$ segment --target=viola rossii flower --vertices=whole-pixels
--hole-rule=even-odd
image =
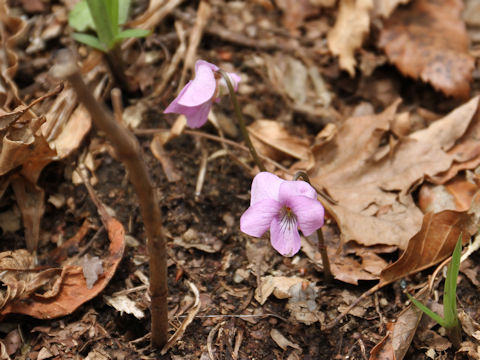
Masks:
[[[281,254],[285,256],[292,256],[298,252],[301,246],[299,228],[305,236],[311,235],[324,224],[324,208],[318,200],[316,192],[312,186],[303,181],[287,181],[267,172],[261,172],[255,176],[252,185],[250,206],[241,217],[240,222],[241,231],[251,236],[260,237],[269,229],[272,246]]]
[[[226,92],[221,88],[226,88],[227,84],[221,75],[217,73],[219,69],[216,65],[207,62],[203,60],[198,60],[195,65],[195,78],[187,83],[180,93],[165,110],[164,113],[172,113],[185,114],[188,126],[192,128],[196,128],[200,127],[206,123],[209,111],[214,101],[218,101],[220,96]],[[236,92],[240,77],[234,73],[227,73]]]

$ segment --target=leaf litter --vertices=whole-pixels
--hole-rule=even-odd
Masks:
[[[131,60],[130,74],[138,74],[139,87],[145,95],[152,89],[160,99],[149,98],[134,127],[161,127],[152,145],[153,156],[150,163],[163,194],[162,201],[171,232],[170,271],[176,266],[170,306],[185,300],[178,313],[188,310],[187,287],[178,280],[186,276],[199,290],[181,333],[171,344],[171,357],[196,358],[226,353],[244,356],[297,358],[303,354],[331,358],[353,354],[359,357],[383,358],[373,346],[386,333],[370,330],[384,327],[382,311],[398,321],[387,328],[397,360],[404,356],[415,332],[417,317],[409,315],[398,292],[394,296],[379,289],[389,283],[393,288],[408,275],[420,283],[424,270],[444,260],[452,252],[452,239],[461,232],[473,233],[474,216],[467,213],[477,189],[475,168],[480,164],[477,76],[473,69],[478,44],[465,30],[459,1],[333,1],[272,2],[267,0],[249,3],[213,1],[206,12],[188,1],[154,1],[137,9],[131,26],[157,29],[155,35],[137,48],[131,40],[124,43],[125,56]],[[25,147],[27,156],[7,156],[2,181],[3,194],[15,198],[22,213],[28,247],[58,261],[53,268],[38,266],[31,254],[21,249],[2,253],[9,262],[4,279],[2,315],[16,311],[41,318],[63,316],[74,311],[84,314],[78,322],[68,317],[60,329],[47,322],[33,329],[39,341],[33,351],[39,359],[58,355],[75,347],[70,340],[96,344],[82,353],[89,358],[115,356],[104,349],[115,342],[107,333],[115,333],[98,312],[77,309],[100,292],[108,299],[106,284],[130,288],[115,306],[138,315],[149,306],[141,271],[129,276],[130,266],[144,268],[146,256],[143,243],[138,241],[127,249],[135,254],[124,269],[117,264],[122,260],[124,228],[142,238],[135,214],[125,203],[120,172],[113,175],[120,181],[101,185],[115,167],[107,147],[96,153],[97,139],[88,135],[91,125],[88,114],[74,99],[68,87],[45,99],[45,50],[55,44],[41,39],[65,39],[65,9],[48,1],[14,9],[25,17],[11,16],[12,1],[0,3],[1,30],[0,99],[2,146]],[[244,208],[250,173],[237,175],[250,165],[244,154],[229,149],[233,164],[219,157],[210,159],[202,195],[190,200],[191,180],[197,172],[194,146],[183,131],[171,131],[170,119],[157,116],[176,90],[170,79],[179,82],[197,56],[223,60],[233,69],[242,65],[241,100],[252,121],[251,130],[264,147],[262,153],[281,162],[278,172],[289,178],[297,169],[307,170],[329,214],[324,232],[336,282],[332,289],[321,284],[322,266],[315,237],[302,240],[302,253],[291,259],[281,259],[269,249],[268,240],[245,239],[232,224],[225,227],[224,212],[237,216]],[[112,218],[103,216],[111,247],[87,256],[81,253],[93,229],[102,235],[102,226],[90,221],[72,231],[69,215],[80,225],[90,211],[68,184],[54,192],[66,196],[56,205],[67,215],[54,223],[49,218],[55,211],[45,197],[53,193],[43,177],[57,167],[52,160],[67,165],[56,174],[76,182],[70,162],[87,162],[92,173],[89,180],[98,186],[102,197],[118,208],[125,227]],[[343,282],[365,288],[364,280],[378,280],[377,293],[394,301],[395,305],[366,303],[345,320],[344,326],[319,335],[315,323],[322,328],[358,296],[357,288],[345,288]],[[85,73],[99,98],[106,98],[111,85],[99,59],[80,46]],[[463,105],[445,99],[429,88],[414,87],[433,99],[406,93],[399,85],[413,87],[402,75],[428,82],[442,93],[467,100]],[[459,352],[473,354],[478,345],[473,321],[465,321],[467,339]],[[26,87],[18,68],[35,58],[33,86]],[[427,329],[437,337],[428,354],[449,352],[435,330]],[[23,38],[31,12],[40,14],[29,41]],[[179,40],[185,46],[185,33],[188,37],[189,61],[179,61],[186,48],[173,55]],[[386,67],[385,56],[401,73],[379,76]],[[478,267],[471,262],[464,275],[474,280]],[[292,317],[261,317],[287,309]],[[60,247],[46,251],[50,234]],[[227,117],[228,109],[220,104],[216,118]],[[206,345],[194,343],[191,332],[196,332]],[[174,20],[176,32],[161,20],[165,19]],[[15,226],[1,228],[7,233],[18,233]],[[75,153],[84,149],[85,137],[91,142],[81,156]],[[239,316],[235,321],[225,321],[224,315]],[[112,277],[115,272],[126,282],[121,284]],[[424,353],[414,341],[412,346],[417,354]],[[145,330],[134,334],[140,344]],[[239,200],[234,204],[221,191]],[[86,307],[97,307],[98,297]],[[351,336],[353,326],[363,330]],[[241,315],[259,317],[243,321]],[[263,81],[271,81],[271,88],[261,85]],[[463,15],[468,26],[474,19]],[[201,318],[209,314],[219,314],[216,318]],[[345,342],[337,346],[339,334]],[[52,9],[55,16],[44,16]],[[170,182],[165,181],[162,166]]]

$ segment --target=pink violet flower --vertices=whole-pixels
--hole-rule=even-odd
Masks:
[[[215,73],[220,69],[215,65],[203,60],[198,60],[195,65],[195,78],[189,81],[181,91],[177,97],[173,100],[165,110],[164,113],[173,113],[184,114],[187,119],[187,125],[192,128],[198,128],[204,125],[207,121],[208,114],[214,101],[219,101],[219,96],[226,92],[221,89],[227,86],[226,81]],[[234,73],[227,73],[236,92],[241,77]]]
[[[305,181],[287,181],[267,172],[261,172],[254,177],[252,184],[250,206],[241,217],[240,222],[241,231],[251,236],[260,237],[268,230],[270,230],[270,238],[272,246],[283,256],[292,256],[300,250],[301,242],[298,228],[306,236],[311,235],[324,224],[324,208],[318,200],[315,189]]]

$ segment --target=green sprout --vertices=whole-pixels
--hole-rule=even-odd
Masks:
[[[458,349],[461,342],[461,328],[457,313],[456,295],[457,279],[459,272],[462,243],[462,236],[460,235],[456,245],[449,265],[448,266],[444,289],[443,304],[443,317],[431,310],[422,303],[407,293],[406,294],[415,306],[416,306],[437,323],[446,329],[447,335],[453,346]]]
[[[126,23],[130,7],[130,0],[82,0],[75,5],[69,15],[69,25],[78,32],[73,34],[73,38],[78,41],[99,50],[103,52],[111,51],[117,45],[126,38],[139,37],[144,37],[149,35],[150,31],[142,29],[129,29],[123,30],[122,27]],[[98,36],[95,36],[84,32],[90,30],[94,30]]]

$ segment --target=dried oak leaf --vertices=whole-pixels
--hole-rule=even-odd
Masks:
[[[406,308],[396,317],[395,322],[391,322],[387,323],[387,334],[371,351],[370,360],[402,360],[406,353],[416,332],[419,323],[422,317],[422,311],[412,304],[411,304]],[[428,294],[428,286],[425,287],[415,296],[419,301],[424,302]]]
[[[468,98],[470,91],[470,84],[474,67],[474,58],[468,54],[468,35],[464,24],[460,17],[464,2],[460,0],[415,0],[407,7],[398,8],[386,22],[381,32],[379,40],[379,46],[384,48],[389,60],[405,75],[428,82],[436,89],[449,96],[460,98]]]
[[[459,212],[450,210],[446,210],[436,214],[432,213],[427,213],[424,217],[421,229],[408,243],[408,247],[398,260],[381,271],[380,278],[380,286],[386,285],[409,275],[415,273],[432,266],[440,262],[451,255],[460,235],[462,235],[464,243],[467,242],[471,235],[477,231],[472,215],[465,212]]]
[[[453,157],[454,162],[448,170],[434,176],[429,177],[429,181],[430,181],[436,184],[443,184],[456,176],[460,170],[473,169],[480,165],[480,110],[477,110],[467,130],[451,149],[448,150],[448,154]]]
[[[317,16],[320,12],[320,7],[316,4],[315,4],[310,0],[277,0],[276,3],[279,8],[283,11],[282,21],[286,29],[290,31],[290,33],[295,33],[299,27],[303,25],[305,20],[310,17]]]
[[[6,1],[0,1],[0,22],[2,25],[0,28],[0,44],[5,55],[0,62],[0,107],[5,105],[5,103],[13,94],[13,99],[17,105],[20,104],[18,93],[18,89],[14,81],[12,80],[18,68],[18,55],[12,50],[16,43],[26,35],[27,31],[27,21],[15,16],[11,16],[9,8]]]
[[[339,226],[343,243],[352,240],[366,246],[378,244],[393,245],[405,249],[410,238],[420,229],[423,215],[415,204],[411,195],[412,190],[427,177],[432,177],[449,169],[455,157],[448,152],[465,132],[478,108],[478,96],[426,128],[399,139],[394,145],[383,145],[382,141],[387,135],[394,119],[398,103],[394,104],[378,115],[357,117],[347,119],[333,140],[313,149],[315,160],[315,166],[310,172],[312,184],[330,196],[322,202]]]
[[[356,61],[354,55],[355,51],[360,48],[366,35],[368,34],[370,25],[370,11],[373,5],[373,0],[341,0],[339,9],[339,13],[334,26],[330,31],[327,38],[328,42],[328,46],[333,55],[339,55],[339,60],[340,68],[349,72],[351,76],[355,76],[355,69]]]
[[[0,282],[4,285],[1,289],[0,294],[0,309],[2,309],[10,303],[16,301],[27,298],[33,294],[39,288],[48,284],[60,273],[60,269],[56,268],[44,269],[35,268],[33,255],[24,249],[13,251],[8,251],[0,253],[0,272],[1,270]]]
[[[312,156],[308,140],[296,136],[289,132],[280,122],[264,119],[254,121],[248,128],[248,132],[252,135],[252,141],[260,153],[273,159],[278,161],[284,159],[286,155],[297,159],[306,161],[310,160]]]
[[[43,294],[37,294],[33,293],[27,298],[19,299],[15,296],[16,301],[7,302],[0,312],[0,316],[4,316],[11,313],[16,313],[28,315],[41,319],[49,319],[64,316],[71,313],[84,303],[96,296],[102,291],[112,278],[123,256],[125,244],[125,238],[124,229],[120,222],[113,218],[109,217],[103,219],[108,232],[110,243],[108,255],[102,258],[104,274],[93,284],[92,288],[88,288],[82,267],[74,265],[65,265],[61,270],[61,275],[54,277],[56,282]],[[58,268],[53,269],[58,272]],[[50,275],[50,279],[54,276]]]
[[[382,16],[384,18],[388,18],[391,14],[399,5],[408,3],[411,0],[374,0],[374,10],[375,14]]]

